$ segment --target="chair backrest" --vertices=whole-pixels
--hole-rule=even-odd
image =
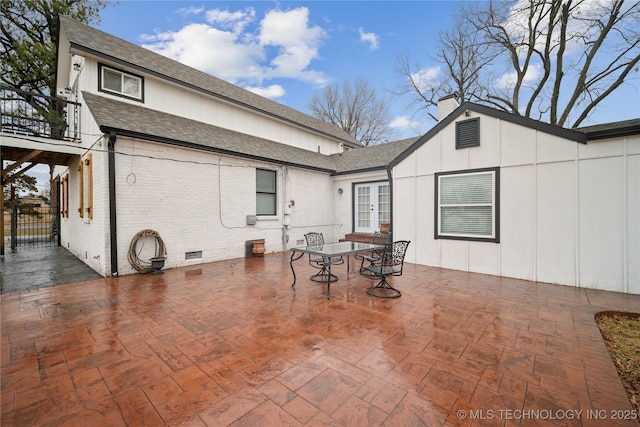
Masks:
[[[313,246],[322,245],[324,244],[324,240],[323,235],[322,233],[315,232],[311,232],[304,235],[306,242],[307,246]]]
[[[395,268],[393,275],[401,275],[403,267],[404,260],[408,246],[410,243],[410,241],[397,241],[395,242],[386,244],[382,260],[382,265],[386,267],[401,267],[399,268]]]

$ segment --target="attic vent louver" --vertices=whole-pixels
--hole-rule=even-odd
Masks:
[[[479,118],[474,118],[467,120],[461,121],[456,123],[456,149],[468,148],[469,147],[480,146],[479,133]]]

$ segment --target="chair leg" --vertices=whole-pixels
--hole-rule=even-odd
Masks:
[[[390,285],[387,281],[385,276],[383,276],[378,284],[372,287],[368,288],[366,292],[370,295],[375,297],[384,298],[396,298],[401,296],[401,292]]]
[[[337,276],[333,274],[330,274],[330,277],[326,266],[323,266],[318,273],[315,274],[310,277],[310,280],[318,282],[322,282],[326,283],[327,281],[332,282],[334,282],[338,280]],[[328,277],[329,275],[330,279],[328,281]]]

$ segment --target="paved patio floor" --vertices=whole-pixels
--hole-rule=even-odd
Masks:
[[[298,284],[292,289],[288,254],[274,254],[259,258],[240,259],[166,270],[164,275],[132,275],[1,294],[1,426],[156,426],[165,425],[218,426],[343,425],[347,426],[534,425],[639,425],[595,323],[593,314],[606,310],[640,312],[640,297],[410,265],[392,283],[404,292],[401,298],[389,300],[373,298],[364,291],[373,282],[340,266],[333,269],[341,279],[331,287],[331,300],[325,298],[325,286],[307,280],[313,269],[302,259],[297,262]]]

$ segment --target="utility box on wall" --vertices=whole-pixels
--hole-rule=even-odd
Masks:
[[[257,221],[257,216],[255,215],[247,215],[246,220],[247,225],[255,225]]]

